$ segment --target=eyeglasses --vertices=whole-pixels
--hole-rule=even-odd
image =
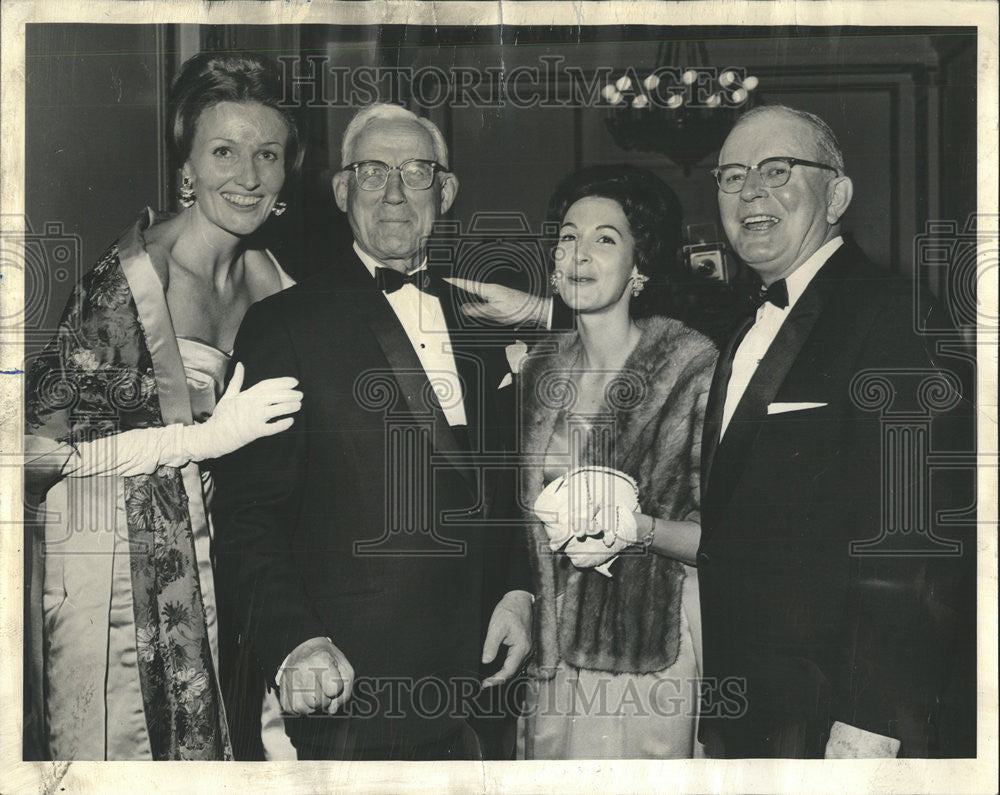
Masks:
[[[414,158],[405,161],[398,166],[392,167],[382,161],[374,160],[358,161],[345,166],[343,170],[353,170],[360,188],[367,191],[375,191],[384,188],[392,171],[399,170],[403,185],[414,190],[426,190],[432,186],[435,172],[448,170],[443,166],[435,161]]]
[[[832,166],[817,162],[790,157],[772,157],[761,160],[755,167],[741,164],[723,164],[711,170],[722,192],[732,194],[741,192],[745,184],[750,171],[756,170],[764,186],[768,188],[776,188],[784,186],[789,181],[792,167],[801,165],[825,169],[838,173],[838,169]]]

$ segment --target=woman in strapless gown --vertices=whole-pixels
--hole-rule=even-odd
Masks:
[[[285,95],[277,65],[258,56],[203,53],[183,64],[168,101],[170,142],[181,175],[180,211],[172,216],[147,210],[105,253],[72,293],[55,338],[30,367],[27,386],[26,493],[36,509],[28,593],[31,704],[25,721],[37,728],[38,755],[58,760],[219,760],[233,757],[218,675],[217,604],[211,564],[211,475],[199,463],[225,454],[258,437],[288,429],[302,400],[293,379],[276,378],[242,391],[242,366],[232,368],[228,352],[248,306],[293,284],[268,251],[253,246],[251,235],[285,206],[277,200],[287,173],[302,161],[297,120],[280,102]]]
[[[680,205],[671,190],[648,171],[627,165],[589,167],[564,179],[551,200],[550,218],[561,223],[552,282],[559,297],[575,312],[576,331],[558,337],[527,358],[519,378],[522,406],[521,505],[532,506],[547,485],[579,467],[608,467],[635,480],[639,509],[604,525],[600,484],[596,479],[578,536],[567,541],[553,525],[566,520],[540,508],[541,517],[530,514],[535,591],[535,651],[520,730],[521,757],[529,759],[688,758],[699,754],[696,730],[701,647],[695,556],[699,534],[699,451],[704,411],[717,353],[710,340],[675,319],[651,315],[650,288],[664,282],[680,240]]]

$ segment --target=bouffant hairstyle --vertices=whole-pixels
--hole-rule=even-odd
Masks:
[[[635,266],[650,280],[645,289],[631,304],[631,312],[635,317],[650,314],[663,295],[667,284],[677,273],[681,234],[682,209],[679,199],[670,187],[648,170],[629,164],[611,164],[586,167],[570,174],[557,187],[549,203],[548,220],[557,225],[561,223],[566,213],[575,202],[587,197],[599,197],[615,201],[621,206],[635,242]]]
[[[205,110],[222,102],[255,102],[274,109],[281,115],[288,129],[288,140],[285,159],[287,173],[300,167],[304,152],[301,140],[301,122],[295,108],[288,105],[282,73],[277,64],[269,58],[251,53],[202,52],[186,61],[173,83],[168,99],[168,139],[172,161],[175,168],[180,168],[189,158],[198,120]]]

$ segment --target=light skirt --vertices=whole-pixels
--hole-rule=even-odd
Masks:
[[[524,713],[519,725],[518,756],[522,759],[683,759],[703,756],[696,737],[701,648],[701,639],[696,570],[686,566],[687,576],[682,590],[681,643],[677,660],[666,670],[645,674],[618,674],[575,668],[560,662],[553,680],[531,681],[527,689]]]

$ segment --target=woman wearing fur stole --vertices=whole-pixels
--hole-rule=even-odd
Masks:
[[[566,178],[550,201],[550,217],[561,221],[552,286],[576,316],[576,330],[538,348],[525,363],[520,381],[523,414],[521,504],[532,507],[531,553],[535,571],[535,655],[521,728],[522,754],[527,759],[612,758],[686,758],[694,756],[700,658],[700,621],[694,560],[699,540],[699,449],[706,400],[717,354],[710,340],[674,319],[647,315],[653,286],[664,281],[679,244],[681,209],[675,194],[649,171],[625,165],[589,167]]]

